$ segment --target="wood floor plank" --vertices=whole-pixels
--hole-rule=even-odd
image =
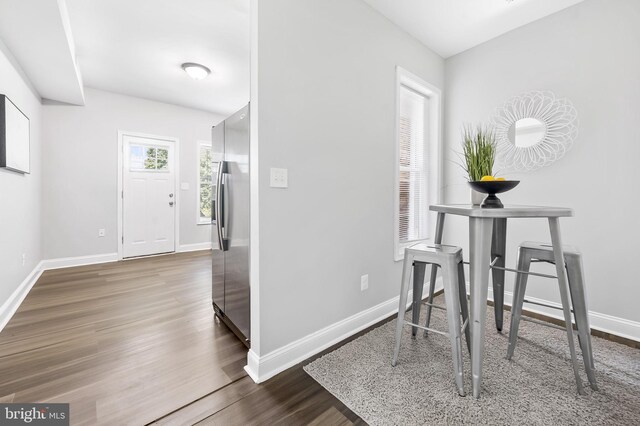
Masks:
[[[245,376],[246,349],[224,325],[214,321],[210,286],[211,269],[210,252],[205,251],[56,270],[45,272],[0,335],[0,394],[3,400],[18,402],[70,402],[72,424],[143,424],[162,417]]]
[[[344,414],[334,407],[330,407],[329,409],[324,412],[319,416],[315,419],[309,423],[309,426],[320,426],[325,425],[344,426],[353,424]]]
[[[299,365],[284,372],[264,383],[257,386],[257,390],[248,394],[232,404],[202,420],[198,425],[305,425],[315,421],[319,424],[323,417],[331,417],[329,410],[334,409],[341,413],[347,420],[348,424],[364,424],[362,420],[302,370],[303,366]]]
[[[0,397],[0,403],[9,403],[13,402],[13,401],[15,394],[11,394],[7,395]]]
[[[362,424],[362,420],[306,374],[299,365],[260,385],[253,383],[244,370],[247,350],[225,325],[214,319],[211,303],[211,254],[207,251],[154,257],[48,271],[44,273],[0,335],[0,402],[62,402],[70,404],[71,423],[75,425],[109,425],[158,423],[162,425],[219,424],[229,425],[260,424]]]
[[[253,392],[257,391],[259,387],[247,376],[244,377],[217,391],[200,399],[165,417],[154,422],[155,425],[183,425],[194,424],[210,416],[236,402],[245,396]]]

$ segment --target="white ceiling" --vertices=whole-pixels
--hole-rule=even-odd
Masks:
[[[363,0],[368,4],[443,57],[446,58],[478,45],[507,32],[583,1],[584,0],[515,0],[510,2],[506,0]]]
[[[239,109],[249,100],[250,19],[249,14],[249,0],[65,0],[59,0],[0,0],[0,36],[43,98],[78,104],[83,104],[82,84],[96,88],[228,115]],[[363,0],[445,58],[475,46],[511,30],[575,4],[584,0],[416,0]],[[185,62],[201,63],[213,70],[212,74],[204,80],[196,81],[188,77],[179,66]]]
[[[37,91],[42,97],[72,104],[84,104],[82,80],[75,59],[73,39],[65,8],[64,1],[38,0],[0,0],[0,37]]]
[[[223,114],[233,113],[249,101],[249,67],[250,31],[249,0],[66,0],[80,69],[86,86]],[[196,81],[187,76],[180,66],[185,62],[197,62],[212,69],[212,74],[204,80]]]

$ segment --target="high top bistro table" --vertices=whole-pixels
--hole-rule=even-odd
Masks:
[[[498,331],[502,331],[504,289],[505,255],[507,218],[544,218],[548,219],[555,260],[556,271],[559,284],[567,333],[577,386],[582,391],[582,382],[578,372],[574,344],[568,285],[559,224],[559,217],[573,217],[573,209],[556,207],[507,205],[502,208],[483,208],[471,205],[431,205],[430,210],[438,212],[434,244],[442,244],[444,223],[446,214],[465,216],[469,218],[470,304],[471,364],[473,393],[474,397],[479,398],[482,382],[482,370],[489,276],[489,270],[492,269],[496,326]],[[431,283],[435,283],[437,270],[433,265],[431,271]]]

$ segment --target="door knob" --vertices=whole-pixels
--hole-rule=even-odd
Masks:
[[[174,203],[172,200],[170,203],[169,201],[169,206],[173,206],[174,204]]]
[[[174,194],[172,193],[170,193],[169,196],[171,198],[173,198]]]

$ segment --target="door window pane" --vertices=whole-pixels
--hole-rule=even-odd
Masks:
[[[156,152],[157,153],[156,158],[156,169],[159,170],[167,170],[168,168],[168,150],[163,148],[158,148]]]
[[[129,158],[130,170],[135,171],[169,171],[169,158],[168,160],[169,151],[167,148],[158,146],[152,146],[135,144],[131,144],[129,148]]]
[[[147,147],[146,150],[146,154],[144,164],[144,168],[147,170],[155,170],[156,168],[156,149],[152,147]]]
[[[145,151],[143,146],[137,145],[130,145],[130,169],[134,170],[144,169],[145,159]]]

